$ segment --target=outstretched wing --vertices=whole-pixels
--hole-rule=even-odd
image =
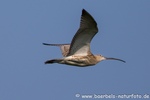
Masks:
[[[59,46],[61,50],[63,56],[66,57],[67,53],[68,54],[70,46],[70,44],[51,44],[43,43],[43,45],[55,46]]]
[[[66,56],[75,55],[87,55],[91,53],[90,50],[90,43],[92,39],[98,31],[97,24],[93,17],[85,10],[83,8],[82,12],[80,24],[80,26],[78,30],[72,40],[68,55]]]

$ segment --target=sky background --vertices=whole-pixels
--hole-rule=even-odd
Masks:
[[[67,0],[0,0],[0,72],[0,100],[83,100],[82,95],[87,94],[93,95],[96,94],[116,94],[114,95],[123,94],[137,94],[141,95],[150,94],[150,47],[150,0],[71,0],[73,1]],[[98,34],[93,39],[91,43],[91,51],[95,54],[101,54],[107,57],[114,57],[122,59],[126,61],[126,64],[118,61],[103,61],[94,66],[84,68],[65,65],[57,64],[45,65],[44,62],[49,59],[57,58],[61,58],[62,56],[58,47],[51,47],[42,45],[43,42],[50,43],[69,43],[79,27],[81,12],[84,7],[94,18],[97,22],[99,30]],[[80,95],[80,97],[76,97],[76,93]]]

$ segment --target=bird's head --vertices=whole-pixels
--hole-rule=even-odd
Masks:
[[[121,59],[109,57],[105,57],[99,54],[99,55],[94,56],[96,57],[96,58],[99,62],[105,60],[117,60],[125,63],[125,61]]]

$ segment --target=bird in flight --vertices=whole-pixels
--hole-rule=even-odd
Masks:
[[[92,39],[96,34],[98,31],[97,23],[96,22],[92,16],[84,9],[83,8],[80,22],[80,26],[78,30],[74,36],[71,42],[71,44],[53,44],[43,43],[44,45],[55,46],[59,46],[61,50],[63,57],[63,58],[58,59],[54,59],[48,60],[44,63],[47,64],[51,64],[55,63],[71,65],[81,67],[83,67],[95,65],[99,62],[105,60],[117,60],[122,62],[126,62],[125,61],[117,58],[107,57],[105,57],[99,54],[97,55],[93,55],[90,50],[90,43]]]

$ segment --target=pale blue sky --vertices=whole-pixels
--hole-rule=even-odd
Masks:
[[[76,92],[81,95],[84,94],[140,94],[150,94],[150,55],[150,0],[76,0],[72,1],[68,0],[1,0],[0,3],[0,75],[0,100],[82,100],[81,96],[80,98],[75,97]],[[79,27],[81,12],[84,7],[95,19],[98,25],[99,31],[92,41],[91,46],[92,54],[101,54],[108,57],[116,57],[124,60],[128,63],[124,63],[117,61],[103,61],[94,66],[83,68],[58,64],[46,65],[44,63],[47,59],[58,58],[62,57],[59,48],[55,47],[50,47],[42,45],[43,42],[52,43],[69,43]]]

